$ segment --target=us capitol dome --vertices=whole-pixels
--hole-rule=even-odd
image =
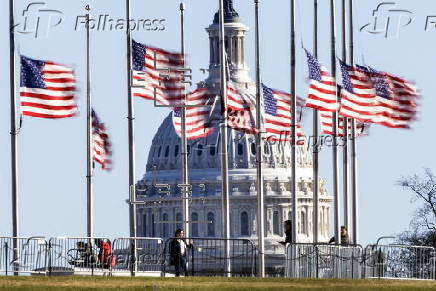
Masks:
[[[177,185],[181,183],[181,150],[180,139],[173,128],[171,113],[162,123],[155,134],[148,156],[146,172],[138,184],[137,199],[146,204],[137,206],[137,235],[145,237],[172,237],[176,229],[182,227],[182,202],[180,189]],[[190,203],[190,237],[222,237],[222,204],[221,195],[220,144],[218,124],[213,134],[208,137],[188,142],[189,182],[192,186],[192,199]],[[231,238],[249,238],[257,245],[256,221],[257,211],[256,172],[255,156],[256,154],[255,137],[228,128],[228,148]],[[265,143],[264,158],[265,228],[265,248],[267,252],[277,250],[280,245],[276,242],[284,240],[283,222],[291,218],[292,204],[291,181],[291,147],[289,143]],[[250,80],[244,54],[245,36],[249,28],[240,22],[238,13],[234,9],[231,1],[225,1],[225,40],[230,69],[230,78],[236,88],[243,93],[255,94],[255,84]],[[312,156],[307,145],[297,146],[298,200],[298,242],[313,242],[313,228]],[[197,85],[201,88],[208,88],[215,94],[219,94],[220,83],[219,64],[219,26],[217,12],[213,23],[205,30],[209,33],[210,51],[209,77]],[[321,180],[319,197],[319,241],[327,241],[329,237],[330,219],[330,211],[332,204],[332,198],[327,191],[323,180]],[[170,193],[161,193],[167,189],[158,188],[159,184],[170,184]]]

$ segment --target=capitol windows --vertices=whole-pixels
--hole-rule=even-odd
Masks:
[[[211,145],[209,149],[210,154],[211,156],[215,156],[216,152],[216,146],[215,145]]]
[[[177,213],[176,216],[176,230],[178,229],[182,229],[182,224],[183,220],[182,215],[181,213]]]
[[[264,155],[268,157],[270,156],[271,152],[270,153],[270,148],[268,143],[265,143],[264,148]]]
[[[203,152],[203,145],[201,144],[199,144],[197,148],[197,156],[201,156]]]
[[[279,213],[278,211],[274,211],[273,214],[273,234],[276,235],[280,235],[280,228]]]
[[[238,142],[237,148],[237,152],[239,156],[242,156],[244,152],[243,144],[239,143]]]
[[[307,212],[306,210],[302,210],[301,212],[300,221],[300,233],[308,235],[308,225],[307,216]]]
[[[156,233],[155,235],[155,216],[156,215],[152,214],[151,218],[152,222],[151,220],[152,231],[151,236],[154,237],[155,237]]]
[[[145,214],[143,214],[142,219],[143,232],[143,236],[147,236],[147,215]]]
[[[162,217],[162,237],[164,237],[164,238],[168,237],[168,222],[167,224],[168,218],[168,214],[166,213],[164,213]]]
[[[191,214],[191,221],[194,223],[191,223],[191,236],[193,237],[197,237],[199,236],[198,219],[199,218],[198,214],[194,212],[194,213]]]
[[[240,225],[241,229],[240,230],[241,236],[249,236],[249,220],[248,213],[245,211],[244,210],[241,214],[241,223]]]
[[[250,147],[251,149],[251,154],[254,156],[256,156],[256,144],[253,142],[252,142]]]
[[[191,151],[191,145],[187,145],[187,151],[188,157],[190,155]]]
[[[161,154],[162,146],[159,146],[158,153],[157,154],[158,159],[159,158]]]
[[[164,155],[166,159],[169,155],[169,145],[167,145],[165,150],[165,154]]]
[[[174,152],[174,157],[177,157],[179,154],[179,149],[180,149],[179,145],[175,145]]]
[[[207,236],[210,237],[214,237],[215,235],[215,217],[214,213],[210,212],[207,215],[207,222],[208,220],[207,227]]]

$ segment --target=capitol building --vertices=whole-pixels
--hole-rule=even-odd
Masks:
[[[176,229],[183,226],[181,190],[177,185],[181,183],[181,150],[180,139],[174,130],[171,113],[164,120],[155,134],[148,156],[146,172],[138,184],[137,199],[144,205],[137,205],[137,236],[148,237],[171,237]],[[189,162],[189,182],[192,186],[192,198],[189,205],[190,211],[190,237],[221,237],[223,229],[222,224],[222,215],[219,124],[214,133],[205,138],[188,142]],[[228,128],[228,148],[230,203],[230,215],[231,237],[251,239],[257,245],[256,221],[257,217],[256,166],[256,154],[255,137]],[[275,249],[284,238],[283,222],[291,217],[292,206],[291,147],[289,143],[266,143],[264,150],[265,238],[265,247],[267,252]],[[255,94],[255,85],[249,77],[249,70],[245,62],[245,36],[249,28],[242,23],[238,14],[234,9],[231,1],[225,1],[225,22],[226,46],[229,63],[230,78],[234,86],[240,91],[247,94]],[[312,155],[307,145],[297,146],[298,199],[298,242],[312,242],[313,228]],[[219,26],[217,13],[212,24],[206,28],[210,44],[210,61],[208,78],[198,84],[198,88],[208,88],[215,94],[219,94],[220,83],[219,64]],[[326,189],[324,181],[320,179],[319,208],[319,241],[329,241],[332,198]],[[170,184],[169,193],[165,189],[159,188],[159,184]]]

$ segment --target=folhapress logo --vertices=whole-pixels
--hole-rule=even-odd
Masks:
[[[113,18],[108,14],[101,14],[96,17],[90,18],[89,22],[89,26],[90,30],[97,31],[126,31],[128,22],[122,18]],[[165,25],[166,19],[160,18],[161,19],[155,18],[157,19],[130,19],[129,24],[130,30],[135,31],[145,30],[146,31],[162,31],[166,29]],[[87,25],[86,15],[77,16],[74,29],[76,30],[86,29]]]
[[[400,34],[400,30],[405,27],[409,25],[414,21],[413,12],[406,10],[397,8],[397,4],[394,2],[384,2],[379,4],[375,10],[373,10],[373,18],[372,22],[365,25],[360,29],[361,32],[365,32],[371,34],[384,36],[386,38],[398,38]]]
[[[46,3],[42,2],[31,2],[23,11],[21,16],[18,21],[14,26],[14,32],[22,34],[32,35],[36,38],[43,36],[47,37],[50,30],[55,27],[60,25],[64,19],[63,13],[61,11],[52,9],[48,9]]]
[[[41,37],[48,37],[50,30],[63,24],[64,20],[64,14],[62,11],[48,8],[46,2],[33,2],[27,5],[27,6],[17,18],[13,30],[16,33],[27,35],[30,35],[36,38]],[[162,18],[152,18],[130,19],[128,23],[126,19],[120,18],[113,18],[108,14],[100,14],[92,17],[89,21],[89,29],[96,31],[126,31],[128,25],[132,31],[146,31],[155,32],[164,31],[166,28],[166,19]],[[87,24],[86,15],[82,15],[75,17],[75,23],[72,22],[71,29],[77,31],[86,30]]]

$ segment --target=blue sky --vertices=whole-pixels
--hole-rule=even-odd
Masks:
[[[25,117],[19,138],[19,179],[20,231],[22,235],[84,235],[86,231],[86,176],[85,69],[85,31],[83,25],[75,31],[76,17],[84,14],[85,3],[91,4],[93,15],[108,14],[113,19],[124,18],[124,1],[106,0],[81,1],[46,0],[47,8],[62,11],[64,20],[57,26],[45,31],[36,38],[31,34],[16,34],[16,42],[20,53],[34,58],[45,59],[71,65],[75,68],[78,80],[78,101],[81,114],[75,118],[54,121]],[[428,0],[419,1],[419,5],[406,1],[396,1],[399,8],[413,11],[414,22],[400,29],[399,35],[386,38],[379,34],[357,32],[357,28],[373,21],[372,12],[381,1],[356,1],[356,60],[407,78],[416,82],[422,93],[419,119],[410,130],[394,130],[376,126],[371,127],[370,136],[359,140],[359,196],[360,231],[361,243],[374,242],[379,236],[394,234],[406,229],[416,205],[410,202],[411,195],[394,184],[403,175],[409,175],[435,165],[433,132],[435,120],[433,111],[436,105],[432,95],[436,88],[432,72],[436,65],[434,50],[436,31],[425,31],[426,17],[436,14],[436,2]],[[125,202],[128,188],[126,76],[125,71],[125,32],[105,30],[92,32],[92,91],[94,107],[107,126],[112,138],[114,153],[114,170],[108,173],[97,170],[95,176],[95,235],[114,237],[128,235],[128,208]],[[261,5],[262,63],[262,80],[271,87],[289,91],[289,0],[265,1]],[[0,139],[0,235],[11,235],[10,190],[9,124],[8,1],[0,2],[0,61]],[[132,37],[141,42],[169,49],[179,49],[179,35],[178,0],[144,1],[132,0],[132,17],[136,19],[166,19],[164,31],[134,31]],[[198,69],[208,67],[209,55],[208,36],[204,29],[211,23],[218,6],[217,1],[187,1],[186,20],[187,51],[195,82],[206,78]],[[136,99],[136,174],[138,179],[144,174],[147,156],[152,137],[168,111],[154,108],[151,102]],[[235,0],[235,5],[243,22],[251,28],[246,41],[246,60],[254,76],[254,13],[252,1]],[[298,1],[298,48],[302,44],[310,50],[312,45],[312,1]],[[328,1],[320,1],[320,59],[329,67],[329,34]],[[298,52],[298,95],[307,95],[307,69],[304,52],[301,48]],[[325,148],[321,154],[321,173],[331,190],[331,151]],[[22,12],[31,1],[16,0],[17,21],[22,21]],[[311,134],[311,112],[305,115],[303,123],[306,134]]]

